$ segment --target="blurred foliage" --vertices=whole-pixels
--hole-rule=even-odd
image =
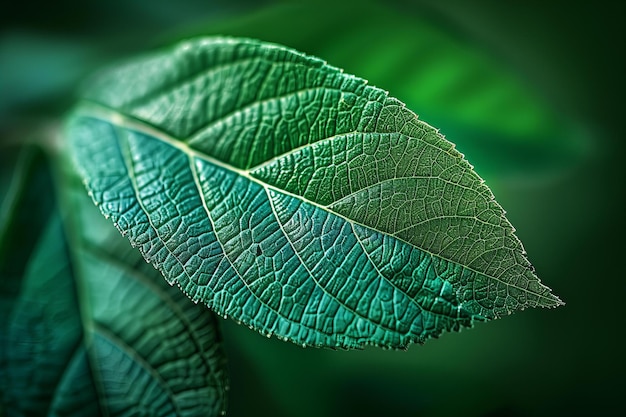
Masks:
[[[37,145],[26,145],[21,147],[5,147],[3,155],[13,158],[12,171],[1,169],[0,184],[10,184],[0,206],[0,407],[6,407],[10,416],[49,416],[146,415],[167,415],[184,410],[187,415],[220,415],[226,407],[225,394],[227,383],[225,360],[216,315],[189,301],[177,288],[169,286],[162,278],[99,212],[85,192],[80,180],[68,169],[68,162],[51,170],[49,158]],[[184,373],[184,383],[178,375]]]
[[[391,92],[457,144],[495,193],[524,244],[541,280],[550,283],[569,305],[554,311],[528,311],[458,335],[450,335],[403,353],[368,349],[356,352],[304,349],[272,339],[267,340],[227,320],[223,323],[231,370],[230,415],[335,415],[508,416],[613,415],[625,411],[620,402],[625,365],[621,350],[621,307],[626,286],[620,260],[625,249],[623,212],[625,131],[622,120],[624,88],[624,4],[616,2],[527,2],[405,0],[356,2],[326,1],[252,1],[92,2],[65,0],[58,2],[17,3],[3,17],[0,39],[0,137],[14,142],[42,118],[60,117],[73,101],[75,85],[98,66],[193,34],[247,36],[278,42],[314,54]],[[18,163],[2,150],[2,169]],[[0,183],[0,201],[9,186]]]

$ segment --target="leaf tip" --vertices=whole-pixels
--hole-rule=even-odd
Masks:
[[[552,293],[550,293],[552,303],[541,307],[550,308],[556,308],[561,306],[565,306],[566,304],[561,298],[556,295]]]

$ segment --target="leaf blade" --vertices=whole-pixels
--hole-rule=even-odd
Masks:
[[[493,318],[527,306],[556,306],[561,302],[539,283],[512,229],[492,194],[453,145],[387,93],[318,60],[279,46],[251,41],[219,38],[184,42],[173,50],[119,68],[97,80],[89,98],[100,104],[79,106],[68,129],[82,174],[99,205],[159,269],[170,283],[176,282],[193,301],[201,300],[222,315],[230,315],[258,330],[307,345],[357,347],[366,344],[400,347],[438,335],[443,331],[471,325],[471,321]],[[395,303],[369,311],[379,300],[367,292],[370,285],[392,285],[401,276],[402,264],[387,279],[365,248],[359,234],[383,240],[420,259],[429,259],[436,271],[427,282],[411,273],[413,281],[445,291],[449,299],[419,293],[399,295]],[[119,181],[127,183],[128,202],[110,202],[98,182],[112,173],[98,167],[85,145],[116,150]],[[145,77],[137,99],[124,86],[143,75],[138,70],[155,62],[169,62],[156,78],[151,92]],[[99,136],[80,126],[90,117],[117,133]],[[272,61],[261,80],[245,78],[255,67],[254,56],[262,63]],[[394,308],[413,313],[413,321],[403,330],[391,327],[400,321]],[[303,314],[282,306],[285,299],[296,296],[295,306],[303,302]],[[379,167],[354,174],[366,158]],[[446,320],[436,321],[443,304],[448,303]],[[158,91],[168,77],[175,79],[161,95]],[[300,294],[280,295],[291,287],[303,289]],[[139,207],[139,215],[127,215],[125,207]],[[517,269],[517,276],[501,278],[509,269]],[[183,81],[191,68],[195,68],[193,81]],[[320,250],[313,251],[301,242],[307,241]],[[316,324],[310,315],[330,322]],[[122,88],[113,82],[123,74]],[[336,231],[326,223],[342,224]],[[132,106],[147,97],[149,103]],[[233,71],[244,61],[248,67]],[[216,99],[225,102],[224,108],[217,106]],[[308,233],[317,226],[319,235]]]

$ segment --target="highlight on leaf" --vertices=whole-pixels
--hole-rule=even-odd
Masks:
[[[536,276],[514,231],[488,187],[450,142],[389,94],[320,60],[278,45],[247,39],[201,37],[112,68],[96,76],[68,120],[67,135],[79,171],[97,206],[161,273],[171,285],[176,284],[188,297],[265,334],[304,345],[349,348],[371,345],[398,348],[487,320],[529,307],[556,307],[562,303]]]

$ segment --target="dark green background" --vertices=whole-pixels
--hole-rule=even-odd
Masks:
[[[278,42],[318,56],[391,92],[457,144],[494,192],[520,237],[540,278],[568,304],[555,310],[529,310],[400,352],[371,348],[354,352],[308,349],[263,337],[229,321],[222,321],[232,378],[229,415],[316,416],[320,415],[501,416],[613,415],[624,412],[623,304],[626,293],[626,275],[623,268],[625,232],[623,218],[625,136],[624,121],[624,6],[612,1],[578,2],[418,1],[342,2],[174,1],[170,2],[134,1],[85,2],[65,0],[54,2],[19,2],[3,13],[0,40],[0,133],[3,141],[22,141],[35,129],[61,117],[75,99],[78,81],[100,65],[192,35],[215,34],[252,37]]]

